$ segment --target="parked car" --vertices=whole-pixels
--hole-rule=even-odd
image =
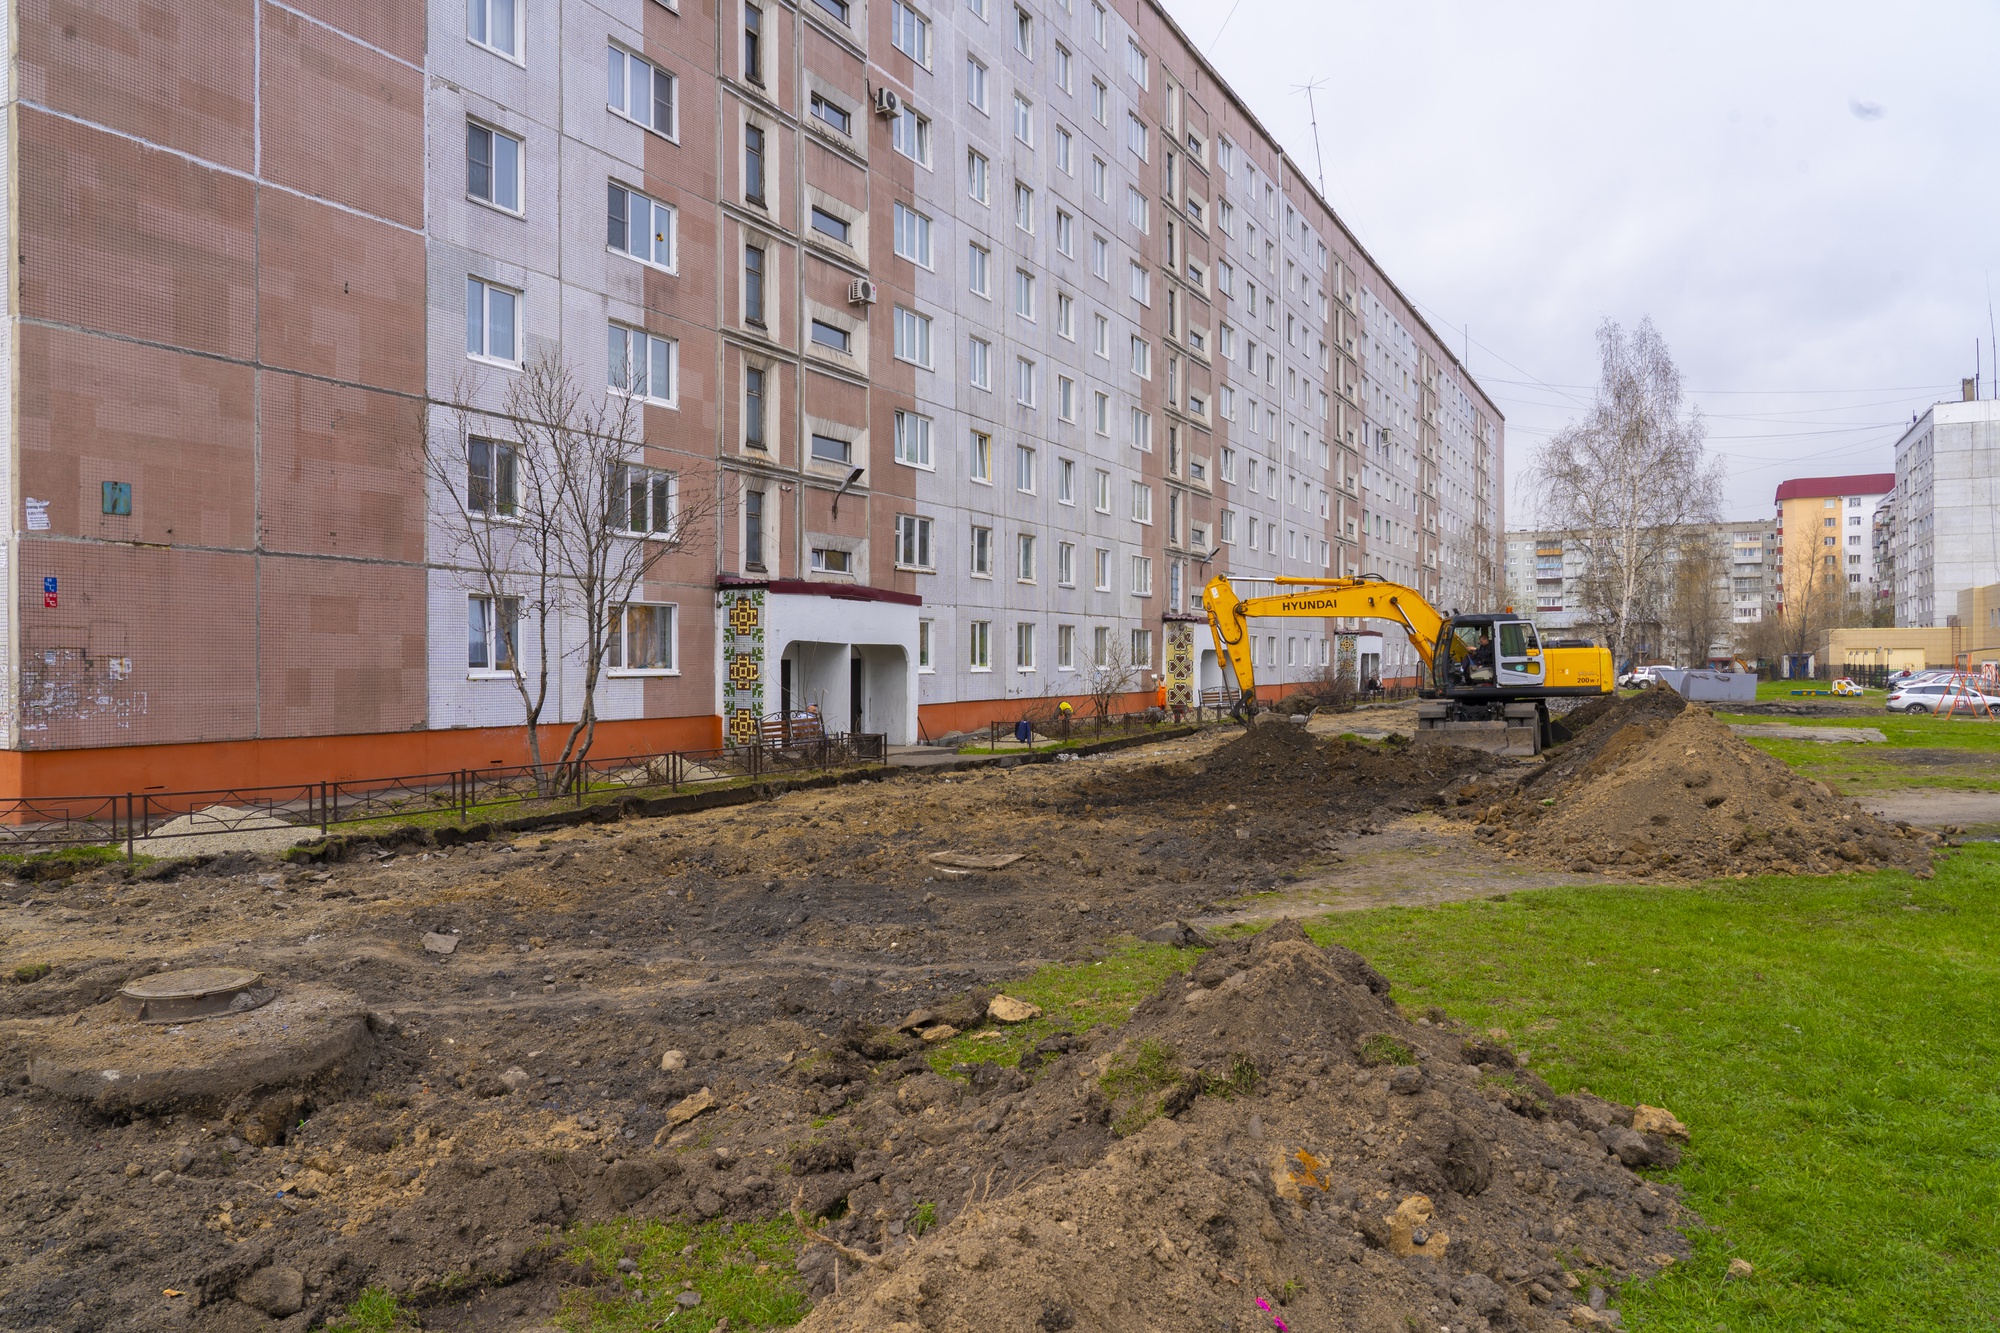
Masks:
[[[1906,713],[1923,713],[1979,711],[1983,708],[2000,710],[2000,692],[1994,692],[1991,685],[1974,686],[1969,683],[1961,687],[1946,681],[1920,681],[1894,686],[1885,703],[1887,711]]]
[[[1656,666],[1648,665],[1639,667],[1618,677],[1616,683],[1619,687],[1632,688],[1648,688],[1658,683],[1660,678]]]

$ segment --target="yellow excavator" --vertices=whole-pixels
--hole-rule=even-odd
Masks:
[[[1247,622],[1260,617],[1364,618],[1390,621],[1403,627],[1425,666],[1419,693],[1417,741],[1468,746],[1509,755],[1537,755],[1550,741],[1548,699],[1611,694],[1616,683],[1611,656],[1607,648],[1584,643],[1542,643],[1532,622],[1512,613],[1442,614],[1415,590],[1373,575],[1335,579],[1277,578],[1271,581],[1299,590],[1244,599],[1223,575],[1210,579],[1202,595],[1219,655],[1228,663],[1240,693],[1232,714],[1246,723],[1255,714],[1254,647]]]

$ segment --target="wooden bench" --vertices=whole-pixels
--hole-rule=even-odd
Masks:
[[[766,746],[793,746],[818,743],[824,736],[822,722],[817,714],[793,715],[789,719],[783,714],[774,714],[761,719],[759,728],[760,742]]]

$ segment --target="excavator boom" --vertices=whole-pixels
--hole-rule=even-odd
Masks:
[[[1281,577],[1274,580],[1277,584],[1298,586],[1299,591],[1240,600],[1226,577],[1218,575],[1205,586],[1203,598],[1219,653],[1227,660],[1242,695],[1250,698],[1254,690],[1254,645],[1248,637],[1248,620],[1259,617],[1340,617],[1386,619],[1402,625],[1428,670],[1445,619],[1413,588],[1376,579],[1360,578],[1317,580]]]

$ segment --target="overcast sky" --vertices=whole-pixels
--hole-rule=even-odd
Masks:
[[[1981,340],[1985,396],[1994,390],[1988,275],[2000,280],[1999,7],[1989,4],[1757,4],[1359,3],[1354,0],[1165,0],[1168,9],[1307,173],[1315,169],[1303,83],[1326,79],[1316,98],[1328,200],[1455,351],[1470,331],[1470,368],[1507,417],[1508,527],[1533,521],[1532,467],[1538,444],[1575,415],[1596,380],[1594,331],[1606,316],[1630,325],[1649,314],[1666,339],[1729,471],[1726,517],[1769,517],[1776,484],[1789,477],[1893,470],[1892,446],[1914,410],[1957,393]]]

